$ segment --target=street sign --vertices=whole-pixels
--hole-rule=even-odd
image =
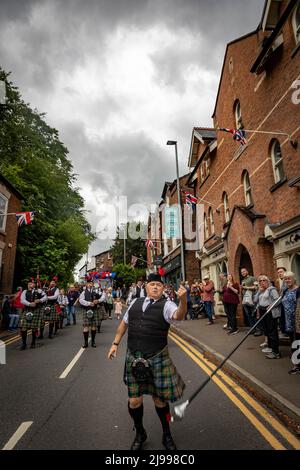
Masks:
[[[174,206],[169,206],[165,207],[165,229],[166,237],[167,239],[176,238],[180,238],[179,221],[179,209],[177,205],[172,205]]]

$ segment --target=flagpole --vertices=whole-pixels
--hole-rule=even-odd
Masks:
[[[253,133],[271,135],[279,135],[288,137],[289,140],[294,147],[296,147],[298,143],[297,140],[293,140],[291,135],[287,133],[283,132],[273,131],[264,131],[254,130],[244,129],[240,129],[241,131],[249,133]],[[222,128],[217,128],[217,131],[222,131]]]

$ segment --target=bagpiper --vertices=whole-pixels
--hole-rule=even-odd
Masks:
[[[23,290],[21,297],[21,303],[25,306],[23,311],[21,315],[21,323],[20,321],[22,342],[21,350],[25,350],[27,347],[27,336],[28,330],[32,329],[32,339],[31,348],[35,348],[36,341],[36,337],[37,333],[40,328],[43,315],[41,305],[42,303],[46,302],[47,298],[45,292],[40,289],[36,290],[34,282],[29,282],[27,290]]]
[[[59,290],[56,285],[55,280],[51,281],[48,289],[46,293],[47,295],[47,304],[45,308],[44,313],[45,319],[49,321],[49,339],[53,339],[53,334],[54,326],[55,324],[55,335],[59,327],[59,317],[57,309],[57,299],[59,295]]]
[[[101,294],[93,289],[93,282],[88,282],[86,288],[81,294],[79,298],[79,303],[84,307],[83,316],[83,331],[84,341],[83,348],[87,348],[88,346],[89,328],[91,328],[92,347],[96,347],[95,339],[96,335],[96,328],[101,326],[102,319],[104,318],[105,312],[103,304],[105,300],[105,294]]]

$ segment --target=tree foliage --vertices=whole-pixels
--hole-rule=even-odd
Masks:
[[[113,269],[114,273],[115,271],[116,273],[117,286],[121,286],[125,283],[128,288],[132,283],[135,283],[138,279],[145,278],[145,269],[139,268],[134,268],[130,265],[125,265],[122,263],[117,263],[119,264],[114,264]]]
[[[146,268],[147,264],[146,262],[147,256],[146,248],[145,244],[146,232],[146,226],[141,222],[128,222],[126,228],[126,241],[125,245],[126,249],[126,264],[130,264],[132,256],[135,256],[139,258],[135,266],[137,268]],[[118,226],[116,238],[111,248],[113,259],[115,264],[120,263],[124,263],[124,229],[119,227]]]
[[[37,273],[46,274],[50,277],[56,275],[62,281],[67,282],[72,279],[74,267],[87,250],[89,244],[94,238],[91,232],[91,228],[84,215],[84,201],[78,190],[72,164],[68,157],[68,150],[59,139],[58,131],[46,124],[45,115],[32,108],[22,100],[20,92],[9,79],[9,75],[0,67],[0,80],[4,80],[6,84],[6,105],[0,105],[0,171],[21,193],[24,197],[22,211],[39,211],[32,225],[19,228],[18,238],[15,283],[23,282],[30,277],[35,277]]]

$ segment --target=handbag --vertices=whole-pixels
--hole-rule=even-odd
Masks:
[[[242,304],[248,306],[254,306],[252,291],[248,290],[245,291],[247,292],[245,292],[242,300]]]
[[[150,363],[146,359],[142,358],[136,358],[138,359],[134,359],[131,365],[132,365],[132,373],[135,378],[138,382],[145,382],[152,378],[152,371]]]

